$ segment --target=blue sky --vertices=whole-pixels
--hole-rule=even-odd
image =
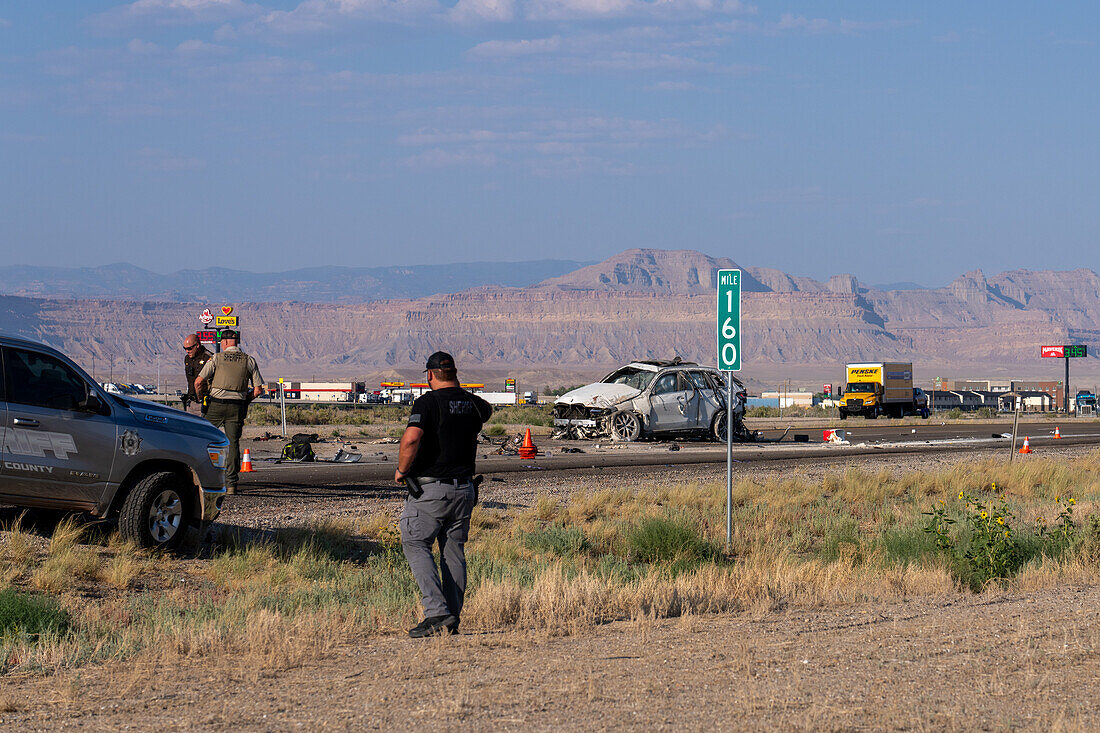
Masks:
[[[545,258],[600,259],[630,247],[688,248],[817,278],[847,271],[870,283],[910,280],[937,286],[966,270],[1096,268],[1099,184],[1098,4],[993,2],[745,2],[718,0],[142,0],[129,2],[0,1],[0,230],[7,264],[95,265],[123,260],[161,272],[214,265],[262,271],[321,264],[375,265]]]

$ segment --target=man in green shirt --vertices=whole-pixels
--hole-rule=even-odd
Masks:
[[[225,474],[227,493],[236,494],[240,461],[239,443],[249,403],[263,392],[263,381],[255,360],[238,347],[239,333],[225,329],[221,333],[221,351],[208,360],[195,381],[195,390],[199,398],[208,393],[208,408],[206,417],[213,425],[222,429],[230,443]]]

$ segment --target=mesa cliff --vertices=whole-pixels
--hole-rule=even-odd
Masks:
[[[426,355],[440,348],[453,352],[466,379],[491,382],[509,375],[536,385],[574,383],[593,378],[630,359],[674,357],[712,364],[715,350],[714,286],[717,270],[737,264],[691,251],[629,250],[608,260],[525,288],[489,286],[429,297],[340,304],[300,302],[235,303],[247,349],[257,357],[266,378],[416,379]],[[965,274],[942,289],[881,291],[864,285],[853,276],[837,276],[824,283],[761,268],[745,267],[742,303],[745,377],[756,384],[774,384],[781,377],[836,380],[845,361],[880,359],[912,360],[920,380],[936,374],[1057,377],[1060,366],[1038,358],[1041,343],[1097,343],[1100,332],[1100,277],[1090,270],[1002,273],[988,278],[979,271]],[[159,367],[175,386],[182,382],[179,345],[183,334],[196,329],[198,312],[217,303],[137,302],[114,300],[69,300],[0,296],[0,315],[6,332],[37,339],[58,347],[101,377],[153,379]],[[1079,375],[1100,374],[1092,355],[1074,366]]]

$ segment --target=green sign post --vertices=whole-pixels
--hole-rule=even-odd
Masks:
[[[732,541],[732,453],[733,387],[732,372],[741,370],[741,271],[737,269],[718,270],[717,285],[717,362],[719,370],[726,371],[726,393],[727,487],[727,536],[726,547],[728,552]]]
[[[717,327],[718,369],[725,371],[741,371],[741,269],[718,270],[717,303]]]

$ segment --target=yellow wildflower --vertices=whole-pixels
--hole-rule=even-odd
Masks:
[[[963,491],[960,491],[958,495],[958,499],[961,500],[962,500],[964,495]]]
[[[996,491],[996,484],[994,481],[992,484],[992,490],[995,491]]]
[[[1054,499],[1056,503],[1059,502],[1060,498],[1057,494],[1054,498]]]
[[[999,524],[1003,525],[1004,523],[1004,518],[1002,517],[998,517],[997,520]]]
[[[1007,531],[1004,532],[1004,537],[1007,539],[1009,536],[1009,532]]]
[[[981,516],[982,519],[986,519],[988,515],[987,514],[985,511],[982,511],[980,516]]]
[[[1075,500],[1074,498],[1070,498],[1069,500],[1069,504],[1075,504]]]

